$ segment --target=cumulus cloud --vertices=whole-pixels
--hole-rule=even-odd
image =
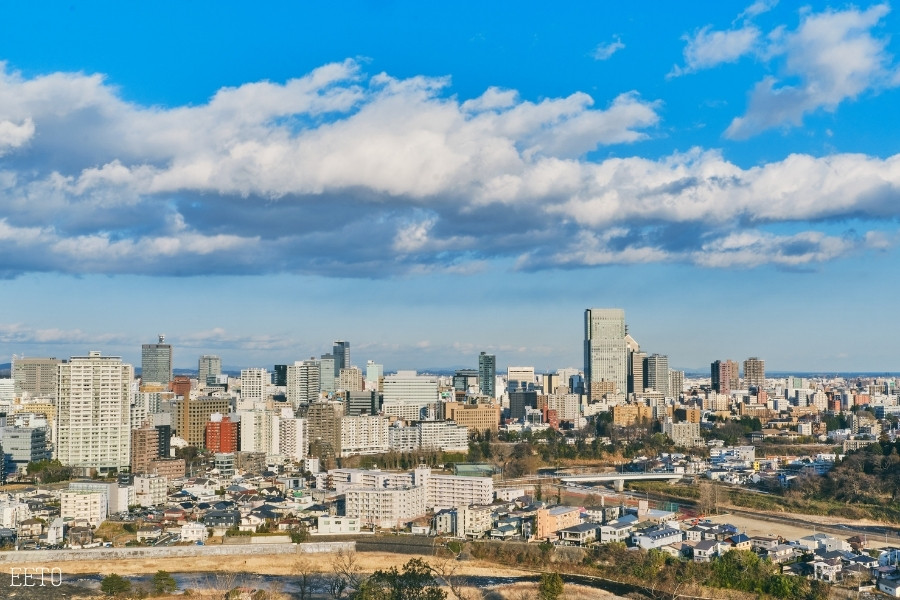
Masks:
[[[697,149],[653,160],[627,155],[628,148],[655,134],[662,105],[630,91],[601,101],[581,92],[531,102],[512,90],[490,88],[477,98],[457,99],[447,78],[367,75],[355,61],[344,61],[283,83],[261,82],[220,90],[205,104],[167,108],[142,106],[122,100],[100,75],[58,73],[31,78],[0,68],[0,123],[10,123],[0,181],[0,277],[39,272],[175,275],[277,272],[304,273],[338,277],[385,277],[434,272],[475,273],[495,259],[516,261],[522,270],[680,260],[705,266],[818,263],[851,252],[892,247],[896,234],[870,223],[899,217],[900,159],[847,154],[820,158],[799,154],[748,169],[729,162],[716,152]],[[818,237],[816,223],[858,219],[869,229],[845,238]],[[805,238],[771,238],[767,226],[786,223]],[[735,247],[736,234],[750,231],[758,238]],[[604,147],[616,148],[611,158],[594,159],[592,153]]]
[[[592,53],[593,59],[601,61],[607,60],[610,58],[617,52],[625,48],[625,45],[617,35],[612,41],[598,44]]]
[[[735,118],[726,131],[726,136],[739,139],[748,137],[766,129],[784,124],[800,125],[805,114],[821,109],[833,112],[842,101],[855,99],[864,92],[897,86],[900,82],[893,58],[886,50],[887,37],[875,37],[873,30],[890,10],[885,3],[862,11],[853,7],[843,11],[827,10],[821,13],[810,13],[804,16],[800,25],[795,31],[776,30],[770,38],[769,56],[783,59],[783,74],[779,77],[768,77],[759,82],[750,93],[748,110],[744,116]],[[797,84],[786,81],[797,79]]]
[[[747,24],[738,29],[726,30],[712,30],[709,26],[702,28],[691,36],[685,36],[686,46],[683,53],[684,57],[684,67],[674,66],[668,77],[674,77],[714,67],[720,64],[735,62],[743,56],[753,52],[757,47],[761,34],[760,30],[751,24]]]

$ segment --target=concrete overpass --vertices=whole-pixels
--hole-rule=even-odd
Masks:
[[[680,480],[684,475],[680,473],[599,473],[597,474],[587,474],[567,476],[560,477],[560,481],[565,484],[593,483],[612,484],[616,491],[622,491],[625,481],[645,481],[664,480],[673,481]]]

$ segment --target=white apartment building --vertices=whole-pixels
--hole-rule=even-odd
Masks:
[[[287,365],[287,378],[286,397],[291,406],[295,409],[303,404],[307,404],[316,400],[320,392],[320,370],[321,366],[318,360],[312,358],[305,361],[295,361],[293,365]]]
[[[450,421],[421,421],[415,425],[419,432],[419,442],[421,450],[436,450],[448,452],[468,452],[469,432],[468,427],[462,426]]]
[[[414,472],[414,484],[426,488],[426,505],[430,508],[436,510],[474,504],[489,504],[494,500],[493,479],[489,477],[473,477],[438,474],[433,474],[429,468],[417,468]]]
[[[138,475],[134,477],[135,502],[143,507],[151,507],[163,504],[165,503],[167,494],[167,481],[166,477],[158,475]]]
[[[257,409],[255,410],[237,411],[240,418],[240,447],[242,451],[253,452],[263,452],[267,454],[278,454],[280,447],[280,431],[278,415],[270,411]]]
[[[397,421],[389,427],[389,446],[391,451],[398,452],[414,452],[419,450],[421,444],[420,429],[416,426],[404,426],[402,421]]]
[[[346,505],[345,517],[356,518],[364,525],[370,525],[381,528],[388,528],[402,526],[409,521],[426,513],[425,489],[419,486],[412,486],[396,488],[375,488],[358,486],[349,488],[345,491]]]
[[[340,419],[341,437],[341,456],[345,457],[354,455],[383,453],[390,450],[389,444],[388,419],[378,415],[372,416],[362,415],[360,416],[345,416]]]
[[[397,472],[346,468],[328,470],[327,479],[331,481],[331,487],[341,494],[353,487],[395,489],[413,486],[424,488],[426,508],[440,509],[475,504],[490,504],[493,500],[493,480],[489,477],[476,477],[434,474],[426,467],[420,467],[413,471]]]
[[[107,494],[102,491],[67,490],[61,493],[60,517],[64,520],[86,521],[93,527],[99,526],[108,516]]]
[[[418,420],[435,411],[439,401],[439,384],[437,376],[419,375],[414,371],[398,371],[396,374],[385,376],[383,382],[383,411],[386,416],[393,415],[405,420]]]
[[[58,366],[58,383],[56,421],[56,458],[64,465],[73,467],[82,474],[89,474],[93,468],[102,473],[129,468],[130,459],[130,411],[134,370],[131,365],[122,363],[120,357],[102,356],[100,352],[92,351],[88,356],[71,358]]]
[[[120,512],[127,511],[129,506],[135,504],[134,486],[130,485],[120,485],[114,482],[84,481],[69,482],[68,491],[100,491],[107,495],[107,514],[111,514]]]
[[[302,461],[307,457],[309,444],[307,424],[307,420],[294,417],[291,409],[285,408],[279,421],[279,454],[293,461]]]
[[[238,405],[238,410],[251,410],[257,407],[258,403],[263,403],[267,399],[270,382],[270,377],[268,371],[264,368],[251,368],[241,370],[241,393]]]
[[[30,518],[30,512],[27,503],[22,502],[7,495],[5,500],[0,501],[0,527],[14,529],[18,527],[19,522],[23,521]]]

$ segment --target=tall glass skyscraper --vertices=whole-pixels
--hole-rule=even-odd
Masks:
[[[478,381],[480,392],[492,398],[496,398],[496,356],[487,354],[482,351],[479,356]]]
[[[585,310],[584,365],[586,391],[593,400],[598,394],[594,390],[600,388],[595,385],[602,381],[612,382],[617,393],[627,393],[627,380],[626,333],[624,309],[612,308],[590,308]]]
[[[142,344],[142,350],[141,377],[142,383],[146,383],[150,382],[167,384],[173,379],[173,352],[171,344],[165,344],[165,335],[159,334],[157,344]]]

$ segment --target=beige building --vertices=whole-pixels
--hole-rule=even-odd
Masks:
[[[139,475],[134,478],[135,498],[136,503],[144,507],[152,507],[165,503],[167,492],[167,481],[166,477],[158,475]]]
[[[493,523],[492,517],[493,507],[489,505],[462,505],[457,508],[457,535],[464,537],[479,538],[491,530]]]
[[[653,419],[653,411],[651,407],[643,404],[625,404],[612,407],[613,423],[619,426],[628,426],[645,421],[649,421]]]
[[[556,532],[562,529],[576,525],[582,522],[579,507],[559,506],[538,509],[535,521],[535,538],[541,540],[556,539]]]
[[[500,414],[500,406],[496,404],[485,403],[473,404],[466,404],[458,402],[444,402],[442,406],[445,419],[466,427],[471,431],[483,432],[488,431],[497,432],[499,428]]]
[[[93,527],[97,527],[106,520],[108,508],[107,492],[99,491],[75,491],[69,490],[61,492],[60,516],[65,520],[85,521]]]
[[[177,435],[186,441],[188,445],[200,448],[206,447],[204,438],[206,425],[212,414],[219,413],[225,415],[230,413],[230,399],[216,396],[202,396],[195,398],[182,398],[176,399],[174,404],[175,408]]]

